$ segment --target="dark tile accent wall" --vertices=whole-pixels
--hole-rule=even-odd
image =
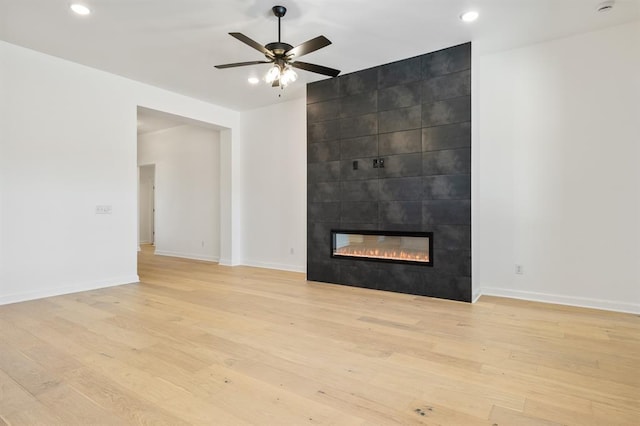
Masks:
[[[308,159],[308,257],[307,278],[311,280],[471,302],[471,43],[446,49],[307,85]],[[434,267],[330,258],[330,229],[432,231],[434,238]],[[385,168],[373,168],[373,159],[384,158]]]

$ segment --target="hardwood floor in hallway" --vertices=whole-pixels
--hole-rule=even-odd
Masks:
[[[0,424],[20,425],[43,424],[110,424],[287,425],[316,424],[358,425],[365,424],[522,425],[637,425],[640,418],[640,316],[489,297],[470,304],[305,281],[304,274],[247,267],[226,267],[211,263],[157,256],[147,246],[139,256],[140,283],[0,306]]]

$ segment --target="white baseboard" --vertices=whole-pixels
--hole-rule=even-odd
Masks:
[[[481,297],[482,293],[479,289],[478,291],[472,293],[472,298],[471,303],[476,303],[480,297]]]
[[[175,257],[188,259],[205,261],[214,262],[219,262],[219,257],[215,256],[209,256],[200,254],[196,254],[179,252],[168,251],[158,250],[156,247],[154,254],[162,256]]]
[[[247,266],[263,268],[267,269],[271,269],[287,271],[296,272],[306,273],[306,265],[304,266],[285,264],[266,262],[246,260],[242,262],[242,265]]]
[[[483,287],[480,292],[479,296],[482,295],[504,297],[532,301],[574,306],[579,307],[590,308],[627,313],[640,314],[640,304],[596,299],[581,297],[568,296],[534,292],[490,287]]]
[[[79,283],[74,285],[51,289],[46,289],[8,295],[0,296],[0,305],[15,303],[44,298],[87,291],[103,288],[135,283],[139,282],[138,274],[129,276],[120,277],[83,283]]]

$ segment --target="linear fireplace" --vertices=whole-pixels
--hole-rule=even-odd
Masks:
[[[331,258],[346,258],[371,261],[416,264],[427,266],[433,266],[433,234],[429,232],[368,231],[359,230],[355,231],[345,230],[331,230]]]

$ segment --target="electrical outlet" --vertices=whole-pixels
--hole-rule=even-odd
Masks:
[[[95,214],[111,214],[112,212],[112,206],[110,205],[97,205],[95,209]]]
[[[290,248],[290,254],[293,255],[294,253],[294,248]]]
[[[515,273],[519,275],[523,275],[523,266],[518,264],[516,264],[515,267]]]
[[[205,244],[205,242],[203,241],[201,241],[201,247],[204,248]]]

